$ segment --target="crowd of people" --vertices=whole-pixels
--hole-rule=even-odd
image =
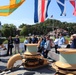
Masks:
[[[61,48],[61,46],[65,43],[65,39],[62,33],[59,33],[59,34],[55,36],[55,39],[51,38],[50,39],[50,35],[42,36],[38,38],[37,36],[33,36],[32,38],[30,37],[26,38],[24,42],[25,51],[26,51],[26,47],[27,48],[25,44],[32,43],[38,43],[37,49],[38,47],[38,52],[40,52],[46,59],[48,56],[48,52],[52,49],[50,48],[55,48],[55,53],[56,53],[60,54],[59,53],[57,50],[57,48]]]
[[[27,48],[25,44],[32,43],[37,43],[38,45],[37,44],[38,52],[42,53],[45,58],[47,58],[48,52],[49,52],[51,48],[50,43],[50,36],[43,36],[38,38],[37,36],[33,36],[32,38],[30,37],[26,38],[26,40],[24,42],[25,51],[26,51],[26,47]]]
[[[38,38],[37,36],[33,36],[31,39],[31,37],[27,38],[24,42],[25,49],[26,51],[26,47],[25,44],[30,43],[38,43],[38,47],[37,45],[38,49],[38,52],[42,53],[45,58],[47,58],[48,54],[48,52],[52,49],[50,48],[55,48],[55,53],[59,54],[59,51],[56,49],[61,48],[64,46],[64,48],[66,44],[66,49],[67,48],[76,48],[76,34],[71,35],[70,40],[69,42],[71,42],[67,44],[65,43],[66,41],[66,40],[63,34],[61,33],[57,34],[59,35],[55,35],[54,40],[52,37],[51,39],[49,35],[43,36]]]
[[[24,48],[25,52],[27,48],[26,44],[31,43],[35,43],[39,44],[37,45],[38,51],[39,52],[46,58],[48,57],[48,52],[52,49],[50,48],[55,48],[55,53],[59,54],[59,50],[58,52],[57,49],[62,47],[62,45],[64,45],[66,40],[65,39],[65,38],[62,33],[57,34],[59,35],[55,35],[54,40],[52,37],[51,39],[49,35],[38,37],[34,35],[31,37],[30,36],[25,38],[24,43]],[[16,55],[16,52],[20,53],[19,44],[20,44],[20,40],[18,35],[16,35],[16,36],[13,40],[11,36],[10,35],[8,39],[8,43],[7,56],[10,55],[12,55],[12,49],[14,46],[15,50],[14,52]],[[66,46],[66,48],[76,48],[76,34],[73,34],[72,36],[71,34],[70,41]],[[13,45],[13,44],[14,44],[15,45]]]

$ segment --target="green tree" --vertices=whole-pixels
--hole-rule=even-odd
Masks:
[[[7,37],[11,35],[11,36],[15,36],[14,32],[15,33],[14,31],[16,31],[16,26],[12,24],[4,24],[2,27],[2,32],[3,36]]]
[[[25,25],[20,32],[20,36],[21,35],[25,37],[28,33],[27,34],[27,29]]]

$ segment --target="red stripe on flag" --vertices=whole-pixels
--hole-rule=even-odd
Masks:
[[[75,1],[72,1],[70,0],[70,2],[73,6],[74,8],[73,15],[76,16],[76,5]]]
[[[75,1],[70,1],[70,2],[74,7],[75,9]]]
[[[45,4],[45,0],[42,0],[41,5],[41,22],[44,22],[45,19],[44,16]]]

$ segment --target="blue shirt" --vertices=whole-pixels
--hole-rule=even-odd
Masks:
[[[27,41],[26,39],[24,42],[24,45],[29,43],[28,39]]]
[[[46,40],[44,47],[46,50],[50,50],[51,49],[50,44],[50,40]]]
[[[58,43],[58,45],[60,48],[62,44],[63,45],[65,41],[65,39],[66,38],[63,37],[59,38]]]

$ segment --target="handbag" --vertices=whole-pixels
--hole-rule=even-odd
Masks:
[[[14,45],[12,44],[9,46],[12,48],[14,48]]]
[[[12,45],[12,48],[14,48],[14,45]]]

